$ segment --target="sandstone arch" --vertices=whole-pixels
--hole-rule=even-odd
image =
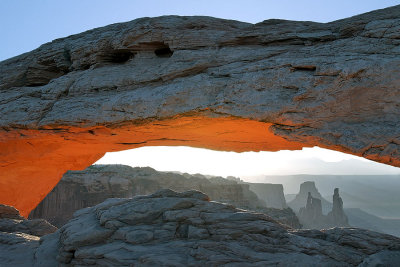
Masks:
[[[204,17],[183,17],[169,16],[154,18],[144,18],[92,30],[48,43],[31,52],[0,62],[0,203],[13,205],[25,215],[50,191],[67,169],[83,169],[108,152],[148,145],[186,145],[233,151],[296,149],[314,145],[353,154],[395,166],[400,166],[400,6],[396,6],[325,24],[318,23],[269,20],[255,24]]]

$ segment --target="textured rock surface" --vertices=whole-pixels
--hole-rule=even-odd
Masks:
[[[41,236],[55,232],[58,229],[52,225],[44,219],[39,219],[27,220],[21,216],[18,210],[13,207],[4,205],[0,205],[0,232],[17,233],[24,233],[30,235],[37,236]]]
[[[39,245],[39,237],[27,234],[21,233],[9,233],[0,231],[0,266],[4,267],[11,266],[34,266],[34,256],[35,252]]]
[[[0,160],[1,174],[0,202],[14,206],[26,216],[56,184],[66,170],[84,169],[107,152],[149,145],[186,145],[233,151],[296,149],[314,145],[355,154],[384,163],[400,167],[400,96],[400,5],[330,23],[297,22],[278,20],[269,20],[256,24],[251,24],[205,17],[175,17],[144,18],[92,30],[48,43],[31,52],[0,62]]]
[[[20,220],[24,219],[20,214],[18,210],[11,206],[0,204],[0,219],[5,219],[3,218],[12,219]]]
[[[55,265],[36,265],[34,261],[36,250],[39,246],[39,241],[40,237],[53,233],[58,229],[46,221],[41,219],[27,220],[19,215],[19,211],[13,207],[2,205],[0,205],[0,267],[17,266],[57,266]],[[42,263],[48,262],[47,259],[43,259]],[[51,249],[47,248],[46,250],[52,251]]]
[[[45,236],[37,250],[35,261],[41,261],[44,257],[48,261],[55,260],[68,266],[84,265],[107,266],[203,266],[208,263],[214,266],[266,266],[270,265],[287,266],[355,266],[362,264],[374,267],[371,263],[381,261],[386,266],[396,266],[400,261],[400,239],[395,237],[365,230],[350,228],[335,228],[322,231],[314,230],[291,230],[263,214],[248,212],[220,203],[207,201],[208,197],[202,193],[194,191],[179,193],[168,190],[164,190],[150,196],[138,196],[131,199],[110,199],[94,207],[78,211],[73,219],[54,234]],[[56,248],[56,253],[42,253],[51,245]]]
[[[168,172],[160,172],[150,168],[134,168],[122,165],[93,165],[83,171],[70,171],[65,174],[60,182],[30,214],[28,218],[42,218],[59,227],[63,225],[72,218],[73,213],[80,209],[99,204],[108,198],[116,197],[121,198],[126,198],[138,195],[144,195],[154,193],[161,189],[171,189],[175,191],[184,191],[192,189],[198,190],[207,194],[211,200],[231,204],[240,208],[255,210],[266,213],[270,216],[295,228],[299,228],[299,222],[295,214],[289,209],[284,210],[270,209],[266,208],[265,203],[256,196],[253,192],[249,190],[249,184],[244,184],[238,179],[232,179],[228,180],[221,177],[211,177],[207,178],[202,175],[179,174]],[[261,186],[264,184],[257,184]]]
[[[270,208],[259,208],[255,210],[256,212],[263,213],[272,218],[280,223],[286,224],[292,228],[298,229],[302,228],[302,227],[296,214],[291,208],[280,209]]]
[[[22,220],[6,219],[0,219],[0,231],[4,232],[13,233],[15,232],[24,233],[35,236],[43,236],[54,232],[58,229],[45,220],[43,219]]]

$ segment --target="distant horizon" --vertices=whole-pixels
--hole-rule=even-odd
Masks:
[[[281,175],[294,175],[298,174],[313,175],[376,175],[385,174],[400,175],[400,168],[376,162],[352,155],[317,147],[291,151],[287,150],[283,150],[275,152],[240,152],[242,153],[217,151],[205,149],[179,146],[177,147],[169,147],[163,146],[155,147],[147,146],[134,149],[115,152],[108,152],[94,164],[121,164],[136,167],[151,167],[159,171],[178,171],[184,173],[209,175],[226,177],[228,176],[241,177],[254,177],[262,175],[272,176]]]
[[[400,169],[398,174],[390,174],[385,173],[381,174],[324,174],[326,173],[316,174],[301,173],[291,174],[261,174],[255,176],[276,177],[298,176],[361,176],[365,177],[386,176],[400,176]],[[121,163],[97,163],[97,162],[88,167],[95,166],[99,166],[118,165],[127,166],[133,168],[151,168],[155,170],[160,172],[171,173],[188,174],[193,175],[200,174],[205,176],[220,177],[226,178],[229,177],[233,177],[243,179],[239,176],[235,176],[229,175],[227,176],[215,175],[204,173],[198,173],[188,172],[168,170],[168,171],[157,170],[157,169],[151,166],[133,166]],[[247,176],[249,177],[253,177],[254,176]]]
[[[400,186],[400,175],[383,174],[371,175],[331,175],[317,174],[313,175],[303,174],[296,174],[292,175],[260,176],[258,180],[250,180],[239,177],[244,182],[270,184],[281,184],[283,188],[283,193],[288,204],[293,200],[294,196],[300,192],[300,185],[305,182],[314,182],[316,190],[320,193],[322,198],[331,203],[333,194],[335,188],[339,188],[339,193],[343,200],[345,210],[354,209],[359,209],[364,215],[375,216],[388,219],[400,219],[400,214],[399,203],[400,197],[396,189]],[[172,173],[186,176],[188,173],[177,171],[166,171],[165,173]],[[111,169],[106,169],[106,172],[113,170],[118,171],[126,172],[120,168]],[[208,179],[216,176],[200,174]],[[121,164],[109,164],[112,166],[121,166]],[[189,173],[189,175],[196,176],[198,173]],[[101,167],[105,165],[94,165]],[[136,173],[142,173],[141,171]]]

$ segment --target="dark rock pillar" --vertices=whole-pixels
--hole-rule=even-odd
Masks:
[[[348,221],[348,219],[343,209],[343,203],[342,199],[339,194],[339,189],[335,187],[334,191],[333,200],[333,206],[332,210],[328,215],[329,222],[334,226],[349,226]]]

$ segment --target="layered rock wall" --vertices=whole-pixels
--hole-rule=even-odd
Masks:
[[[55,232],[57,228],[44,219],[39,218],[31,220],[27,220],[21,216],[18,210],[13,207],[0,204],[0,233],[18,233],[30,235],[38,237],[46,235]]]
[[[250,186],[250,190],[256,193],[259,198],[265,201],[267,206],[273,208],[280,209],[284,209],[288,207],[285,200],[283,186],[282,184],[278,184],[256,183],[251,183]]]
[[[334,190],[332,211],[327,214],[327,218],[329,222],[330,221],[332,225],[337,226],[349,226],[348,219],[344,211],[343,206],[343,201],[339,194],[339,188],[335,188]]]
[[[339,194],[339,189],[335,187],[333,198],[333,203],[332,210],[325,216],[322,212],[322,204],[321,199],[312,197],[311,191],[308,193],[307,202],[305,207],[300,208],[298,215],[299,220],[303,227],[309,229],[325,229],[335,227],[349,227],[348,219],[343,209],[343,202]]]
[[[74,218],[57,232],[42,239],[31,260],[31,266],[83,266],[87,265],[102,266],[202,266],[206,265],[225,266],[268,266],[272,265],[289,266],[372,266],[377,262],[385,266],[392,266],[400,261],[400,238],[361,229],[347,228],[336,228],[322,231],[314,230],[294,230],[278,223],[264,214],[245,211],[221,203],[209,201],[207,196],[197,191],[192,191],[179,193],[168,190],[163,190],[149,196],[137,196],[131,199],[110,199],[98,205],[77,212]]]
[[[109,151],[115,151],[149,145],[183,145],[231,151],[274,151],[282,149],[300,149],[306,146],[318,146],[354,154],[395,166],[400,166],[400,49],[400,5],[329,23],[297,22],[279,20],[269,20],[255,24],[204,17],[180,17],[172,16],[139,19],[92,30],[48,43],[31,52],[0,62],[0,203],[13,205],[26,215],[50,192],[67,170],[85,168]]]
[[[332,208],[332,204],[322,197],[315,185],[315,181],[307,181],[301,184],[300,183],[300,188],[299,192],[295,197],[294,199],[288,202],[288,206],[292,208],[297,214],[301,208],[306,206],[310,199],[309,194],[313,198],[314,198],[318,199],[321,203],[322,213],[328,213]]]
[[[224,179],[220,177],[216,177],[208,179],[199,175],[183,175],[175,173],[165,172],[159,172],[149,167],[143,168],[132,168],[128,166],[120,165],[94,165],[83,171],[70,171],[65,174],[60,182],[30,214],[29,218],[43,218],[55,225],[60,227],[72,218],[73,213],[80,209],[97,205],[108,198],[127,198],[139,195],[146,195],[154,193],[161,189],[172,189],[179,192],[186,191],[192,189],[199,190],[208,194],[211,200],[232,204],[236,207],[255,210],[261,208],[266,208],[265,202],[259,199],[255,193],[249,190],[249,185],[237,183],[236,181]],[[287,217],[286,222],[290,225],[298,225],[298,220],[294,214],[287,216],[281,214],[280,217]],[[276,210],[273,214],[280,214]]]

